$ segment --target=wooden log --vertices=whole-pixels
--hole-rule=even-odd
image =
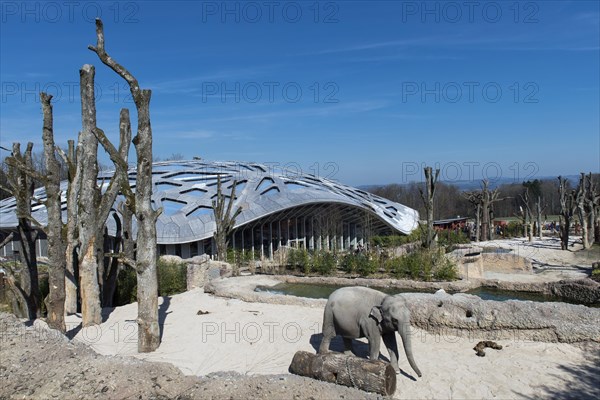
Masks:
[[[290,373],[323,381],[356,388],[365,391],[389,396],[393,395],[396,389],[396,374],[391,364],[377,360],[369,360],[339,353],[314,354],[304,351],[298,351],[294,356],[289,368]]]

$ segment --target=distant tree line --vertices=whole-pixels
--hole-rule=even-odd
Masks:
[[[524,205],[523,193],[528,189],[528,197],[532,204],[539,198],[543,207],[544,218],[561,214],[561,205],[559,193],[559,181],[555,179],[535,180],[500,185],[496,188],[501,199],[493,204],[494,218],[519,217],[520,210]],[[443,182],[437,182],[434,207],[434,216],[436,220],[464,216],[475,217],[475,209],[468,199],[462,195],[463,191],[456,185]],[[419,189],[423,187],[423,183],[415,182],[406,184],[391,184],[372,187],[367,189],[372,193],[415,209],[423,216],[427,213]],[[600,187],[600,174],[592,174],[592,180]],[[567,189],[575,189],[577,182],[566,181]]]

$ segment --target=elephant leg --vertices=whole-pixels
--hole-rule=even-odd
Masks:
[[[372,334],[368,335],[367,336],[367,337],[369,345],[369,350],[370,356],[368,357],[372,360],[379,360],[381,336],[377,335]]]
[[[323,354],[328,352],[331,340],[336,336],[333,320],[333,314],[327,306],[324,313],[323,328],[323,338],[318,351],[319,354]]]
[[[390,362],[396,373],[400,371],[398,363],[398,352],[397,343],[394,330],[391,332],[383,335],[383,340],[386,347],[388,351],[390,358]]]
[[[352,338],[345,338],[344,336],[343,341],[344,339],[345,354],[348,355],[352,354],[353,350]]]

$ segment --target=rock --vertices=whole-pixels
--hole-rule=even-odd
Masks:
[[[196,288],[204,288],[209,281],[215,279],[223,277],[231,277],[233,269],[229,263],[211,260],[206,256],[198,256],[186,261],[187,263],[187,291]]]
[[[573,280],[560,280],[562,281],[548,283],[547,290],[547,294],[565,299],[566,300],[584,304],[600,304],[600,283],[597,282],[591,279],[585,278],[587,279]]]
[[[483,272],[483,260],[482,253],[483,249],[481,247],[470,245],[463,245],[448,254],[448,258],[456,264],[459,274],[462,279],[480,279],[484,277]]]
[[[184,263],[183,259],[181,257],[174,255],[164,255],[160,256],[159,260],[165,263],[171,263],[180,264]]]
[[[403,295],[411,312],[411,324],[433,333],[475,337],[482,336],[488,339],[534,340],[548,342],[564,342],[569,343],[591,341],[600,343],[600,309],[590,308],[585,306],[554,302],[508,301],[485,301],[476,296],[464,294],[434,294],[411,293]]]

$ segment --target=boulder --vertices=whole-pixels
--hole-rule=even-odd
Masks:
[[[449,259],[455,263],[456,265],[461,279],[482,279],[484,276],[482,249],[481,247],[470,245],[460,245],[457,249],[448,254]]]
[[[229,263],[210,260],[209,256],[197,256],[192,259],[186,260],[187,266],[187,291],[196,288],[203,288],[210,280],[222,277],[228,277],[232,276],[233,268]]]
[[[589,341],[600,342],[600,309],[577,305],[556,302],[508,301],[485,301],[476,296],[465,294],[451,295],[439,292],[435,294],[410,293],[401,295],[406,299],[411,312],[411,324],[433,333],[493,339],[531,340],[549,342],[564,342],[568,343]]]
[[[587,279],[573,280],[563,280],[556,282],[550,282],[547,286],[547,294],[565,299],[565,300],[584,304],[593,304],[600,305],[600,283],[597,282],[591,279],[585,278]]]
[[[162,262],[172,264],[180,264],[184,263],[184,261],[181,257],[174,255],[163,255],[159,257],[159,260]]]

